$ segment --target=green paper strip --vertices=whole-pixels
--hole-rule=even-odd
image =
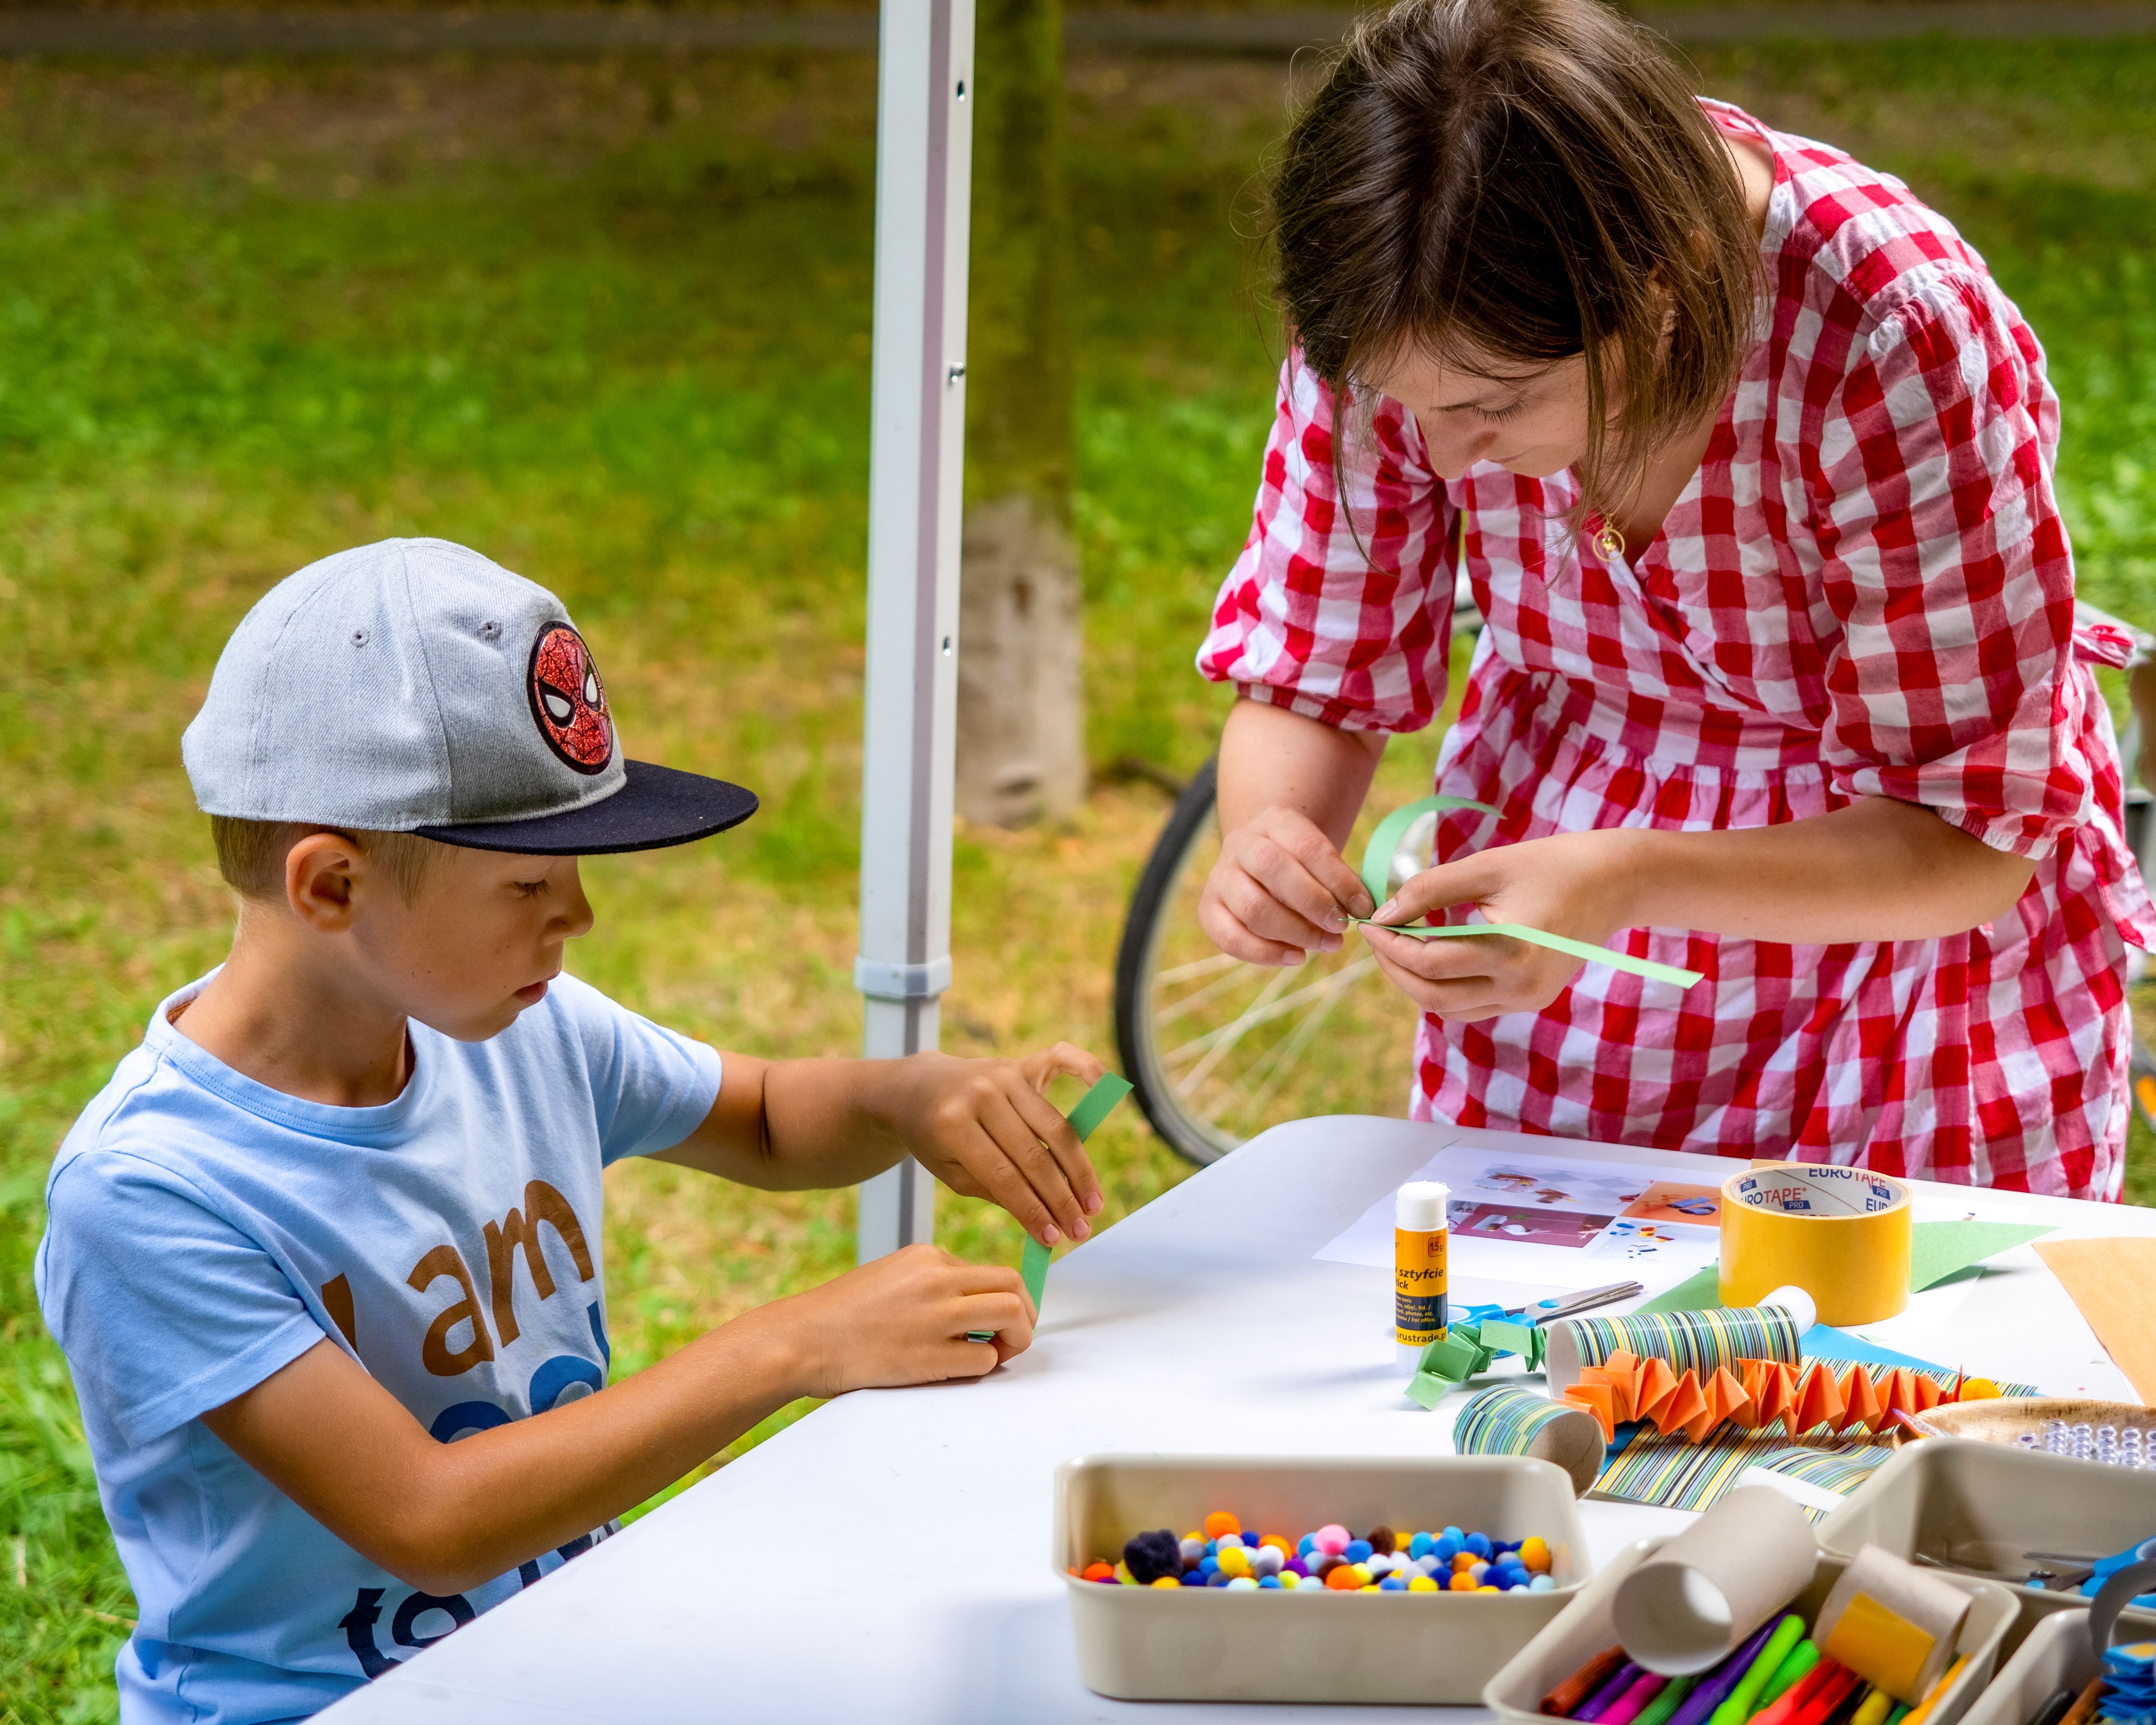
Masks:
[[[1378,927],[1391,932],[1420,939],[1496,935],[1512,937],[1641,977],[1687,988],[1703,980],[1703,973],[1634,956],[1516,923],[1486,923],[1440,926],[1378,924],[1369,919],[1348,919],[1358,926]]]
[[[1688,989],[1703,979],[1703,973],[1633,956],[1519,924],[1481,924],[1444,926],[1375,924],[1393,932],[1422,939],[1496,935],[1519,939],[1591,963],[1599,963],[1630,973]],[[1468,799],[1435,796],[1419,799],[1397,809],[1381,822],[1364,850],[1361,875],[1375,905],[1381,906],[1391,896],[1389,889],[1391,862],[1409,826],[1424,813],[1468,808],[1496,817],[1501,811]],[[1372,923],[1369,918],[1350,918],[1358,926]]]
[[[1096,1082],[1065,1117],[1082,1145],[1108,1115],[1132,1091],[1132,1085],[1121,1076],[1109,1073]],[[1038,1313],[1045,1291],[1045,1283],[1053,1250],[1029,1236],[1026,1240],[1020,1267],[1022,1279]]]
[[[1454,1382],[1433,1373],[1424,1371],[1417,1373],[1407,1388],[1407,1396],[1426,1410],[1433,1410],[1444,1396],[1458,1386]]]
[[[1502,811],[1469,799],[1432,795],[1410,803],[1386,816],[1372,834],[1364,849],[1361,873],[1365,887],[1371,894],[1373,908],[1382,906],[1390,896],[1390,866],[1409,827],[1424,814],[1466,809],[1500,818]]]

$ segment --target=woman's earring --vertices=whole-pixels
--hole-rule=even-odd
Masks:
[[[1604,517],[1593,535],[1593,542],[1599,554],[1606,561],[1617,561],[1625,558],[1626,542],[1621,532]]]

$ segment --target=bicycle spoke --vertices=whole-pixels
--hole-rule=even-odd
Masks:
[[[1280,998],[1273,998],[1290,973],[1284,969],[1254,1003],[1234,1020],[1178,1050],[1168,1064],[1188,1050],[1205,1047],[1204,1059],[1177,1084],[1178,1093],[1189,1096],[1235,1049],[1249,1030],[1289,1014],[1304,1001],[1322,993],[1332,985],[1330,978]]]
[[[1229,973],[1183,997],[1172,1004],[1155,1009],[1153,1018],[1156,1026],[1163,1026],[1246,983],[1250,979],[1244,973],[1258,968],[1244,964],[1243,961],[1229,958],[1226,962],[1234,968]]]
[[[1231,969],[1245,962],[1224,953],[1216,953],[1207,957],[1158,972],[1152,979],[1155,987],[1215,974],[1224,970]]]
[[[1253,1026],[1276,1015],[1272,1009],[1280,990],[1286,986],[1289,973],[1285,968],[1269,979],[1255,1001],[1229,1023],[1162,1055],[1162,1065],[1168,1072],[1191,1059],[1201,1059],[1199,1069],[1178,1081],[1178,1091],[1184,1095],[1210,1070],[1220,1055]]]
[[[1260,1066],[1246,1076],[1245,1083],[1256,1083],[1259,1087],[1245,1101],[1235,1117],[1239,1130],[1260,1114],[1352,983],[1377,968],[1373,957],[1359,961],[1335,978],[1322,999],[1275,1049]]]

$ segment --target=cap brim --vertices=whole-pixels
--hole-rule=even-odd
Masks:
[[[752,792],[721,780],[633,760],[626,762],[624,787],[599,802],[553,815],[503,821],[416,828],[418,835],[463,848],[537,855],[579,855],[624,853],[664,848],[709,837],[737,824],[757,810],[758,799]]]

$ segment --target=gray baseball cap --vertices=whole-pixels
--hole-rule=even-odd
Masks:
[[[605,688],[587,647],[556,596],[466,547],[438,539],[400,539],[354,548],[311,564],[273,587],[240,622],[219,658],[204,705],[182,737],[183,759],[200,808],[208,814],[414,834],[467,848],[537,855],[588,855],[660,848],[707,836],[740,823],[758,807],[753,793],[721,780],[624,758]]]

